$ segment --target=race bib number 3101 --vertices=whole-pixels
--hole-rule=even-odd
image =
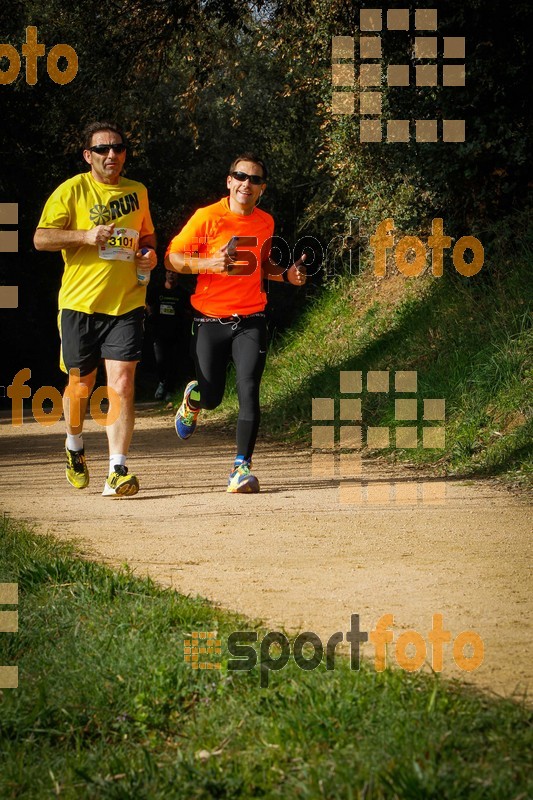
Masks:
[[[135,253],[138,247],[138,231],[126,228],[118,228],[108,240],[106,244],[99,246],[99,255],[101,259],[108,260],[120,260],[130,262],[134,260]]]

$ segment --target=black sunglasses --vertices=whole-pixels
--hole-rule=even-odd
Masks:
[[[90,151],[95,153],[99,155],[106,155],[112,150],[118,154],[122,154],[126,149],[126,144],[122,143],[116,144],[102,144],[93,146],[89,148]]]
[[[244,182],[248,179],[252,185],[260,185],[266,182],[264,177],[256,175],[249,175],[243,172],[239,171],[230,172],[230,176],[241,182]]]

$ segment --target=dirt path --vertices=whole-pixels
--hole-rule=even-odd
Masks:
[[[370,631],[383,614],[393,613],[395,637],[408,628],[420,632],[427,643],[433,613],[442,613],[453,638],[466,629],[475,631],[484,639],[485,661],[469,678],[481,686],[506,695],[532,686],[531,584],[528,571],[531,531],[531,507],[489,482],[447,482],[445,504],[424,505],[377,502],[358,505],[340,503],[338,481],[312,476],[310,452],[288,453],[272,446],[258,446],[254,466],[264,491],[255,496],[229,495],[224,491],[234,438],[203,427],[187,444],[179,443],[172,429],[172,419],[144,408],[138,421],[129,463],[141,479],[141,492],[134,498],[117,500],[101,497],[107,462],[104,431],[91,421],[85,434],[92,484],[83,493],[69,489],[64,477],[62,424],[46,428],[32,421],[27,411],[23,427],[13,428],[4,416],[0,425],[0,508],[64,539],[77,539],[92,556],[114,565],[128,563],[137,571],[187,594],[202,595],[220,605],[263,620],[271,630],[312,630],[325,642],[335,631],[349,631],[351,613],[360,614],[361,630]],[[447,676],[466,677],[454,666],[450,645],[444,648],[444,671]],[[391,477],[364,467],[371,487],[382,485]],[[406,485],[414,473],[393,474],[394,479]],[[361,652],[373,658],[373,646],[367,643]]]

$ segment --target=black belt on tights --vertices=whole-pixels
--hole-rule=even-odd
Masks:
[[[228,317],[193,317],[194,322],[203,323],[214,323],[227,324],[232,323],[237,324],[244,320],[256,317],[261,318],[266,316],[264,312],[258,312],[248,315],[241,315],[235,314]]]

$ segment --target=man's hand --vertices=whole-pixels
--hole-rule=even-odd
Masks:
[[[289,283],[296,286],[301,286],[305,284],[307,279],[306,269],[305,264],[306,256],[304,253],[287,271],[287,278]]]
[[[229,265],[233,264],[234,260],[227,251],[227,245],[225,245],[211,257],[205,260],[205,267],[202,271],[202,259],[199,259],[199,274],[203,271],[207,273],[219,274],[228,273],[228,269]]]
[[[153,270],[157,265],[157,256],[155,250],[150,247],[143,247],[135,253],[135,262],[137,267],[143,270]]]
[[[85,244],[90,245],[105,245],[109,238],[113,235],[115,224],[113,223],[107,225],[99,225],[92,229],[85,231]]]

